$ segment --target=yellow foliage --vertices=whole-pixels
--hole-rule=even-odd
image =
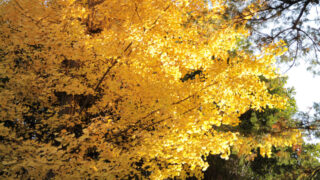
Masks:
[[[175,1],[157,0],[9,0],[0,2],[0,75],[1,81],[0,102],[1,122],[12,121],[18,133],[8,136],[8,131],[14,131],[0,124],[0,133],[7,138],[1,144],[0,156],[6,158],[0,162],[6,177],[14,177],[22,167],[27,170],[28,176],[33,178],[46,177],[51,170],[56,178],[74,178],[87,177],[109,179],[121,179],[135,176],[156,179],[172,178],[176,176],[185,177],[189,174],[201,178],[202,172],[208,165],[202,157],[211,154],[221,154],[222,158],[228,159],[231,146],[239,150],[239,154],[250,154],[252,148],[260,147],[262,155],[270,156],[271,146],[289,146],[298,142],[300,132],[288,132],[287,136],[265,137],[262,142],[242,137],[239,133],[217,131],[214,127],[223,125],[236,126],[240,123],[239,116],[250,109],[261,110],[266,107],[283,108],[287,99],[268,93],[266,86],[258,77],[275,78],[274,58],[281,53],[282,45],[274,44],[267,47],[258,55],[254,55],[237,48],[237,41],[248,35],[243,22],[226,21],[221,17],[225,8],[224,1],[216,0],[211,8],[202,0],[181,0]],[[187,74],[201,69],[203,78],[197,75],[194,79],[182,80]],[[230,51],[236,51],[236,57],[230,56]],[[35,121],[26,121],[27,116]]]

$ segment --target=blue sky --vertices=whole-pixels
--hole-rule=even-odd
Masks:
[[[291,68],[286,74],[289,78],[288,80],[287,87],[294,87],[296,92],[295,98],[297,103],[298,109],[301,111],[308,111],[311,106],[312,108],[313,102],[320,102],[320,76],[316,76],[314,77],[312,73],[306,70],[306,66],[303,61],[299,65]],[[283,71],[285,70],[280,70]]]
[[[306,68],[307,66],[303,63],[305,62],[301,62],[301,64],[297,66],[292,67],[286,74],[289,78],[286,87],[294,87],[296,92],[296,93],[295,97],[299,112],[300,111],[309,111],[313,104],[313,102],[320,102],[320,76],[316,76],[314,77],[312,73],[307,71]],[[310,137],[308,138],[304,138],[307,143],[320,143],[320,139],[314,138],[315,137]],[[286,71],[284,69],[283,67],[282,71]]]

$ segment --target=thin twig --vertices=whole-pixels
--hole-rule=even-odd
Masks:
[[[94,92],[96,92],[103,81],[112,68],[113,67],[116,65],[117,61],[118,60],[114,60],[111,65],[110,67],[109,65],[109,67],[103,75],[101,79],[99,81],[94,90]],[[87,105],[89,102],[89,97],[88,95],[84,103],[81,107],[79,111],[79,114],[81,114],[81,113]]]

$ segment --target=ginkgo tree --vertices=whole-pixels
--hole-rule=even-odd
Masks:
[[[269,93],[265,82],[260,80],[260,76],[270,79],[278,77],[274,66],[275,58],[285,51],[284,42],[274,43],[264,47],[258,55],[238,47],[239,43],[249,35],[245,22],[223,18],[226,5],[222,0],[211,1],[210,5],[204,0],[56,0],[3,0],[0,4],[0,74],[1,84],[0,98],[1,104],[0,143],[1,177],[37,178],[77,178],[84,177],[109,179],[140,178],[158,179],[193,176],[200,178],[208,165],[204,157],[213,154],[228,159],[231,147],[241,154],[251,154],[253,148],[259,148],[262,156],[268,157],[273,146],[278,147],[291,146],[300,143],[300,131],[293,130],[258,138],[241,136],[239,132],[219,131],[217,126],[239,126],[241,115],[250,109],[260,111],[266,108],[285,108],[287,105],[285,97]],[[257,11],[259,7],[249,5],[250,12]]]

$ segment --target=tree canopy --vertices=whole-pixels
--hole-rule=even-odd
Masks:
[[[253,14],[245,14],[245,18],[236,16],[232,18],[224,17],[230,5],[221,0],[208,2],[201,0],[152,0],[9,0],[0,2],[0,103],[0,162],[0,175],[4,178],[41,178],[45,179],[58,178],[78,178],[82,177],[112,179],[145,178],[155,179],[196,177],[202,179],[203,173],[209,165],[207,157],[212,154],[228,160],[231,153],[249,158],[262,157],[267,158],[272,156],[273,148],[286,148],[302,145],[301,133],[299,129],[289,128],[281,132],[280,123],[285,123],[285,119],[271,119],[258,123],[252,116],[262,117],[265,110],[278,112],[291,107],[290,98],[283,93],[274,93],[275,89],[269,88],[271,80],[279,78],[274,63],[286,50],[286,43],[282,41],[266,44],[259,53],[247,50],[246,44],[250,31],[246,24]],[[252,13],[259,12],[259,7],[254,3],[247,5],[246,9]],[[258,127],[267,132],[257,135],[254,129]],[[249,126],[254,133],[249,133],[240,129]],[[279,131],[267,133],[272,128]]]

